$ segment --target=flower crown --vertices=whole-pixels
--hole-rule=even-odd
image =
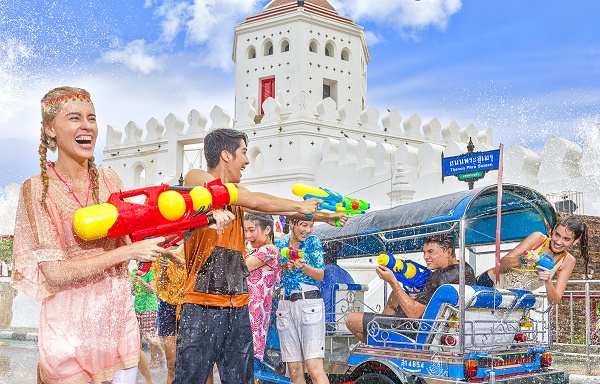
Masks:
[[[76,100],[87,101],[91,103],[91,99],[88,95],[80,93],[75,93],[59,96],[53,99],[51,99],[41,104],[41,108],[43,114],[59,103],[70,100]]]

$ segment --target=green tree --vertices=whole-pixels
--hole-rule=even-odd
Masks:
[[[7,264],[8,268],[8,274],[10,275],[12,271],[13,246],[13,238],[8,239],[4,238],[0,240],[0,258]]]

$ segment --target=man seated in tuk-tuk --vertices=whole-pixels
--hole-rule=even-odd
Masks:
[[[380,328],[411,331],[419,328],[412,322],[405,319],[420,319],[437,288],[445,284],[459,284],[459,263],[455,255],[455,245],[453,237],[447,234],[440,235],[432,235],[425,238],[423,247],[424,257],[428,270],[434,271],[429,277],[420,292],[409,295],[396,278],[392,270],[384,266],[378,265],[376,271],[379,277],[391,285],[392,290],[382,314],[366,312],[351,312],[346,319],[346,327],[363,343],[367,343],[368,326],[371,321],[375,319]],[[475,284],[475,276],[472,267],[465,262],[465,284],[471,285]]]

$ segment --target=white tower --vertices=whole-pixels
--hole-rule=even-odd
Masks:
[[[293,100],[302,92],[306,93],[307,104],[314,106],[325,97],[330,97],[340,106],[351,102],[361,111],[365,109],[366,97],[366,68],[369,61],[369,55],[363,28],[353,23],[351,19],[343,17],[325,0],[274,0],[265,7],[263,13],[251,16],[235,27],[234,38],[233,59],[236,64],[236,118],[243,126],[248,116],[239,116],[247,110],[246,105],[250,103],[262,116],[261,105],[270,96],[281,104],[281,115],[291,114]]]
[[[235,128],[245,131],[250,137],[249,149],[250,165],[244,173],[243,182],[256,190],[267,190],[274,193],[289,193],[291,184],[298,182],[313,184],[315,167],[320,163],[323,143],[326,138],[343,138],[345,130],[360,132],[358,113],[366,107],[366,69],[370,59],[363,28],[348,18],[339,15],[334,7],[325,0],[274,0],[264,7],[263,12],[249,17],[235,27],[234,36],[233,59],[236,64],[236,93]]]

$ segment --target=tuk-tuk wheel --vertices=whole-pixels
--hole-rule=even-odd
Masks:
[[[354,384],[397,384],[397,382],[385,375],[378,373],[368,373],[355,380]]]

